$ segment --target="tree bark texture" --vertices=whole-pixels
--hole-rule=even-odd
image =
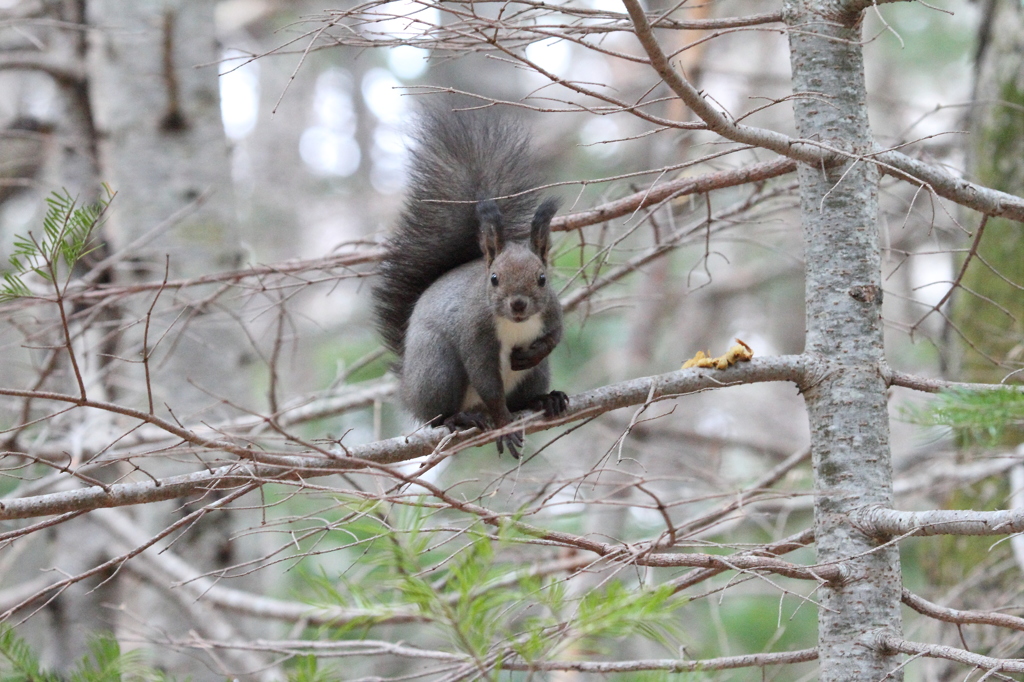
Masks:
[[[878,171],[874,164],[855,160],[828,169],[799,166],[801,210],[805,245],[807,334],[805,352],[819,362],[817,379],[807,379],[804,393],[809,415],[815,484],[815,529],[818,563],[842,561],[852,576],[841,585],[827,585],[818,593],[820,677],[823,681],[881,680],[898,666],[898,659],[864,645],[863,633],[879,631],[901,636],[899,556],[897,546],[879,547],[881,541],[866,535],[851,524],[848,514],[866,505],[893,505],[886,388],[880,369],[884,356],[881,317],[881,281],[877,194]],[[868,153],[873,145],[867,111],[859,15],[837,12],[835,3],[799,0],[786,3],[785,16],[789,29],[796,124],[801,138],[820,142],[856,155]]]
[[[40,634],[42,662],[56,670],[66,672],[88,652],[90,637],[98,630],[112,630],[117,617],[107,606],[121,600],[121,584],[105,573],[71,586],[52,601],[45,610],[45,625]],[[48,162],[52,175],[48,179],[53,187],[66,190],[83,205],[96,201],[101,196],[101,179],[97,156],[96,135],[89,95],[89,81],[85,78],[56,79],[58,120],[55,133],[60,141],[49,154],[56,157]],[[44,564],[71,575],[88,570],[104,560],[107,552],[106,538],[92,531],[87,519],[75,519],[67,524],[52,530],[44,552]],[[77,358],[89,390],[98,398],[109,396],[100,374],[103,363],[99,353],[101,329],[81,329],[75,321],[73,333],[82,337],[76,348]],[[85,31],[54,31],[50,37],[49,50],[58,63],[81,64],[86,58],[88,47]],[[66,0],[52,5],[53,17],[71,25],[84,23],[85,0]],[[110,424],[109,415],[93,412],[79,415],[80,423],[75,427],[84,432],[106,429]],[[100,247],[79,266],[85,268],[106,249]],[[69,378],[66,388],[73,390],[74,380]]]
[[[158,282],[167,277],[189,277],[238,267],[241,253],[230,170],[230,155],[221,119],[214,12],[216,3],[175,0],[88,0],[88,23],[94,27],[88,63],[92,107],[100,137],[100,175],[116,193],[109,223],[112,251],[123,253],[117,273],[118,283]],[[173,419],[172,414],[203,414],[215,421],[230,412],[226,402],[249,403],[252,377],[245,364],[253,356],[231,314],[203,315],[204,300],[212,288],[187,293],[162,293],[150,316],[146,310],[153,298],[120,311],[123,317],[118,354],[125,361],[116,362],[118,401]],[[198,570],[216,570],[255,554],[232,536],[249,522],[235,512],[201,518],[183,542],[183,551]],[[146,626],[176,637],[203,625],[189,609],[154,590],[131,589],[125,597],[127,612],[147,614]],[[190,511],[198,498],[184,497],[146,508],[135,521],[151,535]],[[205,666],[164,648],[155,662],[178,675],[200,679],[209,672]],[[250,655],[230,654],[236,670],[259,668]],[[149,462],[146,469],[156,476],[173,470],[173,463]]]

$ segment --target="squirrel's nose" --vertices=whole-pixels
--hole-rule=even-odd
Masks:
[[[524,312],[527,307],[527,301],[522,298],[513,298],[510,303],[510,307],[513,313],[519,314]]]

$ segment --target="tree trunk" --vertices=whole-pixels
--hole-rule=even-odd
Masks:
[[[122,595],[119,581],[107,574],[96,576],[69,587],[49,604],[45,642],[41,654],[45,664],[59,671],[69,671],[88,651],[89,638],[98,632],[113,630],[116,617],[109,605],[119,603]],[[59,141],[57,145],[54,184],[77,198],[79,205],[86,205],[101,198],[101,181],[97,153],[95,124],[90,103],[88,79],[80,82],[59,81],[56,130]],[[76,519],[54,529],[47,545],[46,567],[57,567],[67,575],[77,575],[108,559],[107,539],[94,531],[88,519]],[[103,332],[103,324],[84,330],[73,320],[72,332],[78,339],[76,354],[88,390],[93,397],[104,400],[109,397],[108,385],[102,371],[104,362],[98,350]],[[86,58],[88,48],[85,31],[64,30],[51,33],[49,48],[51,54],[67,64],[80,63]],[[85,0],[65,0],[51,7],[54,18],[72,25],[84,23]],[[107,431],[110,425],[110,415],[94,411],[78,413],[74,428],[80,433]],[[75,382],[69,371],[65,385],[73,393]],[[75,451],[70,455],[78,459],[83,452]],[[102,254],[107,250],[101,246],[94,255]]]
[[[228,148],[221,120],[214,13],[215,3],[157,0],[88,0],[88,23],[98,27],[89,63],[92,102],[101,136],[101,174],[117,193],[110,222],[113,250],[132,248],[126,259],[133,267],[118,269],[119,283],[192,277],[239,267],[241,252],[233,196]],[[119,401],[174,419],[181,414],[216,422],[232,412],[227,403],[247,404],[251,379],[244,336],[231,314],[220,313],[223,303],[204,300],[214,289],[163,294],[151,318],[148,344],[143,345],[143,325],[152,296],[135,300],[136,309],[124,309],[117,364]],[[144,636],[184,637],[191,631],[209,634],[211,623],[200,608],[183,608],[160,592],[171,587],[167,584],[131,591],[126,598],[124,627]],[[204,516],[178,544],[199,573],[233,565],[244,556],[234,535],[246,515],[235,512]],[[192,510],[193,503],[208,504],[216,495],[195,500],[181,499],[144,508],[137,523],[152,535]],[[209,679],[210,667],[163,646],[155,663],[179,676]],[[223,655],[227,668],[216,667],[219,676],[267,666],[260,656],[244,653]],[[178,472],[178,464],[154,459],[143,464],[154,477]],[[149,355],[148,377],[139,359]],[[168,330],[159,347],[152,345]]]
[[[805,388],[810,423],[815,485],[815,526],[818,563],[842,561],[850,573],[843,585],[827,585],[818,593],[820,680],[882,680],[898,666],[898,658],[881,654],[864,641],[864,634],[879,630],[899,637],[901,580],[897,546],[879,548],[880,543],[851,525],[847,514],[866,505],[893,505],[886,386],[879,370],[884,359],[881,317],[881,278],[877,195],[878,171],[874,164],[849,160],[827,169],[799,166],[802,223],[805,237],[807,336],[805,351],[819,362],[818,379]],[[868,120],[859,15],[835,12],[837,3],[806,0],[786,3],[785,18],[789,28],[795,116],[800,138],[817,141],[851,155],[868,153],[873,141]]]

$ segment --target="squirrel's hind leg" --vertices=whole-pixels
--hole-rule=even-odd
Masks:
[[[468,379],[455,350],[447,339],[429,329],[423,329],[415,335],[410,335],[403,360],[400,381],[400,394],[403,404],[416,418],[433,426],[445,425],[461,411],[468,384]]]
[[[483,432],[491,428],[490,419],[485,413],[477,411],[462,411],[454,414],[444,420],[443,424],[452,431],[457,431],[477,427]]]
[[[483,431],[493,428],[492,421],[486,413],[477,411],[461,411],[444,420],[444,425],[454,432],[460,430],[476,427]],[[508,447],[510,453],[514,458],[519,459],[524,437],[522,431],[504,435],[495,441],[499,454],[503,453],[504,447]]]

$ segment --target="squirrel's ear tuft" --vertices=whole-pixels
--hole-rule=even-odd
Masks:
[[[559,200],[553,197],[548,197],[540,204],[535,213],[531,225],[530,243],[531,249],[543,262],[547,263],[550,232],[550,222],[558,208]]]
[[[480,246],[486,262],[489,266],[504,247],[504,231],[502,223],[502,217],[499,207],[495,201],[488,199],[477,203],[476,211],[480,224]]]

